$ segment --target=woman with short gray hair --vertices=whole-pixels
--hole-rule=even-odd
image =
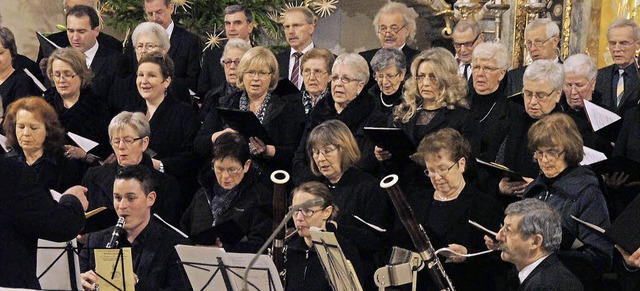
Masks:
[[[393,48],[382,48],[375,53],[370,63],[374,74],[374,78],[377,84],[369,89],[369,94],[375,99],[378,104],[380,109],[386,114],[390,114],[395,106],[401,103],[404,81],[406,74],[406,59],[404,54],[400,50]]]
[[[18,55],[16,47],[15,38],[11,30],[5,27],[0,27],[0,99],[1,97],[5,109],[12,102],[19,98],[35,95],[40,95],[41,91],[38,90],[32,80],[25,74],[21,71],[14,69],[14,63]]]

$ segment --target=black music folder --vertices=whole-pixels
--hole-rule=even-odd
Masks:
[[[505,177],[509,178],[512,181],[520,181],[525,182],[525,181],[522,175],[516,172],[511,170],[507,167],[503,165],[492,162],[487,162],[476,158],[477,163],[484,167],[491,175]]]
[[[257,137],[262,140],[266,144],[273,144],[273,143],[266,130],[252,111],[244,111],[217,107],[217,108],[219,114],[229,127],[239,132],[248,139],[251,137]]]
[[[371,127],[364,127],[365,134],[373,141],[375,145],[389,152],[394,156],[404,158],[409,156],[416,152],[416,147],[412,141],[401,128],[393,128]]]
[[[623,156],[615,156],[603,161],[598,162],[591,165],[593,169],[597,174],[601,174],[619,172],[624,172],[630,176],[627,182],[640,181],[640,163],[636,161]]]
[[[572,218],[592,231],[612,243],[620,245],[624,250],[631,254],[640,248],[640,227],[637,226],[640,225],[640,195],[638,195],[625,209],[616,219],[607,230],[601,228],[588,222],[572,216]]]
[[[204,230],[195,235],[191,235],[190,238],[193,243],[199,245],[214,245],[217,238],[219,238],[224,243],[234,244],[237,243],[245,237],[244,233],[235,221],[231,220]]]
[[[56,49],[60,48],[59,46],[50,40],[41,33],[40,32],[36,32],[37,38],[39,42],[41,48],[43,52],[44,57],[49,57]]]

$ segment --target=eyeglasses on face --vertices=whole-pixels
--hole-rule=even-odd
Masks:
[[[608,45],[610,48],[611,49],[616,48],[616,47],[621,50],[626,50],[633,45],[637,41],[622,41],[618,42],[614,41],[610,41],[609,40]]]
[[[543,101],[553,94],[553,93],[557,91],[554,90],[548,93],[542,92],[533,92],[525,89],[522,91],[524,98],[531,99],[534,97],[539,101]]]
[[[471,41],[470,41],[462,43],[455,42],[453,43],[455,48],[458,49],[459,49],[463,46],[467,48],[469,48],[473,46],[479,37],[481,35],[479,34]]]
[[[242,167],[233,167],[225,168],[215,167],[214,165],[213,169],[214,171],[217,175],[221,175],[225,173],[225,172],[230,175],[236,175],[240,173],[243,169]]]
[[[426,79],[427,80],[431,83],[435,83],[439,80],[438,79],[435,75],[429,75],[429,76],[422,74],[418,74],[420,75],[414,76],[414,78],[418,83],[422,82]]]
[[[262,71],[248,71],[244,73],[246,75],[253,78],[254,77],[258,76],[259,78],[263,78],[268,77],[271,73],[272,72]]]
[[[529,49],[533,46],[534,46],[539,49],[540,48],[547,42],[553,38],[556,36],[552,36],[545,40],[537,40],[524,42],[527,49]]]
[[[229,59],[226,59],[221,61],[221,64],[225,66],[231,66],[231,64],[235,64],[233,65],[238,66],[240,62],[240,59],[233,60]]]
[[[556,159],[563,155],[566,152],[563,150],[561,151],[552,149],[551,150],[545,151],[536,151],[533,153],[533,157],[537,160],[547,159],[549,161],[555,160]]]
[[[78,75],[72,74],[53,74],[52,77],[55,82],[59,82],[62,80],[68,81],[73,79],[73,78],[77,76]]]
[[[121,142],[125,144],[128,147],[132,145],[135,142],[144,138],[144,137],[133,138],[131,137],[127,137],[123,138],[116,138],[111,140],[111,142],[112,146],[117,147],[121,144]]]
[[[336,83],[339,81],[344,84],[348,84],[353,82],[357,82],[361,80],[345,76],[341,76],[333,75],[331,78],[332,82]]]
[[[386,34],[387,32],[391,33],[396,34],[406,27],[406,24],[402,26],[401,27],[397,25],[392,25],[389,27],[383,25],[378,28],[378,33],[382,34]]]
[[[489,73],[493,73],[500,69],[501,68],[496,67],[486,66],[473,66],[472,68],[472,72],[476,73],[482,71]]]
[[[135,46],[135,48],[136,50],[141,51],[147,51],[152,50],[158,47],[159,47],[159,45],[148,43],[144,44],[140,43]]]
[[[390,74],[384,75],[386,74],[380,74],[376,73],[374,76],[375,80],[378,81],[384,81],[385,77],[388,80],[392,80],[396,78],[400,75],[400,72],[399,72],[395,74]]]
[[[321,153],[324,157],[328,157],[332,155],[337,149],[337,147],[330,146],[326,146],[320,149],[313,148],[311,149],[312,153],[312,155],[316,157],[320,155]]]
[[[321,76],[325,74],[329,74],[328,73],[327,71],[314,70],[307,69],[303,70],[301,74],[305,77],[314,76],[316,77]]]
[[[304,217],[308,217],[307,218],[312,216],[316,213],[323,211],[326,208],[322,208],[317,210],[313,210],[306,208],[302,208],[295,210],[293,213],[294,217],[298,215],[300,213],[302,213]],[[290,205],[289,210],[290,211],[293,209]]]
[[[443,169],[429,170],[428,168],[423,171],[424,175],[428,177],[435,177],[436,173],[437,174],[442,177],[446,176],[454,166],[459,164],[459,160],[457,161],[447,168]]]

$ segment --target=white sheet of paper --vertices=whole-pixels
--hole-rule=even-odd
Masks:
[[[81,148],[86,152],[88,152],[92,149],[96,147],[98,143],[94,141],[71,132],[68,132],[67,135]]]
[[[7,138],[3,135],[0,134],[0,146],[5,150],[3,151],[8,152],[7,145],[6,147]]]
[[[583,146],[584,155],[583,159],[580,163],[580,165],[590,165],[607,159],[606,155],[603,153],[587,147]]]
[[[69,261],[66,255],[60,258],[59,256],[67,245],[67,242],[55,242],[39,239],[38,242],[36,273],[39,277],[39,283],[44,290],[71,290],[70,274]],[[73,254],[74,259],[73,262],[75,270],[75,275],[76,281],[74,284],[78,290],[82,289],[78,254]],[[70,242],[72,247],[76,248],[77,244],[75,238]],[[19,289],[23,291],[28,289]],[[4,287],[0,289],[5,290]]]
[[[44,92],[46,91],[46,87],[42,84],[42,82],[35,77],[27,68],[24,68],[23,70],[33,81],[39,88],[42,92]]]
[[[375,225],[368,222],[367,222],[358,216],[357,215],[353,215],[354,219],[355,218],[366,225],[375,230],[379,232],[386,232],[386,229],[384,229],[380,227]]]
[[[167,222],[163,219],[156,213],[152,214],[167,226],[169,227],[185,238],[189,238],[188,235],[181,231],[177,228]]]
[[[584,102],[585,110],[590,121],[594,131],[597,131],[621,119],[622,118],[618,115],[585,99]]]
[[[56,202],[60,202],[59,201],[63,194],[60,193],[52,189],[50,189],[50,191],[51,195]]]

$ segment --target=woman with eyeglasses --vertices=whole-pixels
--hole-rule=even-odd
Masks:
[[[68,158],[65,154],[64,142],[65,138],[65,132],[53,107],[40,97],[33,96],[21,98],[13,102],[7,109],[3,125],[4,132],[7,138],[6,145],[9,150],[5,157],[27,164],[38,173],[38,183],[43,186],[61,193],[72,186],[78,185],[82,177],[82,166],[80,161]]]
[[[576,275],[583,283],[587,290],[601,290],[601,275],[611,267],[612,253],[613,246],[602,237],[589,230],[574,220],[571,215],[607,230],[610,225],[608,210],[597,178],[593,172],[580,164],[584,154],[582,138],[574,121],[567,114],[556,113],[542,118],[531,126],[528,132],[528,146],[541,171],[535,180],[526,188],[524,197],[529,198],[533,197],[544,201],[561,213],[563,231],[560,249],[557,253],[564,265]]]
[[[189,104],[182,102],[167,94],[167,90],[172,82],[173,70],[173,61],[161,52],[152,52],[142,56],[138,65],[136,84],[139,93],[145,101],[142,105],[131,106],[129,111],[142,112],[150,124],[151,134],[147,151],[151,152],[154,169],[176,177],[179,181],[183,197],[178,199],[179,209],[185,209],[197,189],[195,176],[200,167],[193,151],[193,141],[200,125],[196,112]]]
[[[110,88],[109,97],[107,100],[109,111],[109,116],[112,117],[124,110],[130,110],[132,107],[144,105],[144,100],[138,91],[136,84],[137,70],[139,63],[143,56],[155,52],[162,52],[167,58],[170,47],[170,41],[169,36],[164,28],[159,24],[152,22],[142,22],[134,30],[131,36],[135,53],[135,57],[126,55],[122,57],[119,66],[118,72],[114,78],[114,83]],[[185,102],[189,101],[189,96],[188,87],[185,80],[177,80],[174,77],[167,91],[167,93],[177,100]]]
[[[549,60],[538,60],[529,65],[524,73],[522,94],[524,102],[525,112],[513,116],[510,120],[510,127],[502,133],[496,133],[503,144],[497,152],[495,161],[522,175],[525,181],[513,181],[508,178],[502,178],[498,185],[499,192],[512,197],[503,197],[505,201],[511,199],[517,199],[516,195],[522,195],[527,185],[538,175],[540,168],[531,158],[533,151],[528,148],[528,141],[526,133],[535,122],[550,114],[564,111],[559,102],[564,82],[564,71],[561,65]]]
[[[329,85],[332,74],[332,67],[336,57],[329,50],[322,48],[314,48],[301,57],[300,66],[304,84],[302,92],[303,104],[305,110],[305,114],[308,116],[315,105],[321,100],[331,94]]]
[[[372,173],[377,170],[377,162],[373,154],[374,144],[365,134],[364,127],[369,126],[379,126],[384,125],[386,119],[384,114],[379,109],[374,99],[364,89],[369,79],[369,68],[364,58],[358,54],[347,53],[339,55],[333,64],[331,79],[331,94],[322,99],[318,102],[309,116],[303,136],[297,149],[293,161],[293,178],[296,184],[312,179],[313,175],[309,170],[309,165],[313,162],[309,157],[306,150],[307,140],[311,131],[317,126],[326,121],[334,119],[342,121],[350,130],[356,141],[357,146],[361,154],[361,158],[356,161],[356,166],[360,169]]]
[[[417,220],[424,226],[426,233],[435,249],[446,247],[462,255],[486,250],[482,233],[467,222],[472,220],[490,229],[498,230],[502,217],[501,208],[495,199],[482,192],[465,180],[464,174],[468,169],[471,150],[469,142],[457,131],[451,128],[445,128],[429,134],[421,141],[412,159],[426,167],[424,173],[432,183],[433,189],[419,189],[416,194],[408,195],[413,199],[408,201],[414,212]],[[457,290],[496,290],[496,278],[503,266],[498,259],[489,255],[468,258],[445,251],[440,254],[443,259],[445,270]],[[394,232],[390,234],[393,245],[411,249],[415,249],[409,235],[403,226],[397,223]],[[421,271],[418,278],[419,290],[433,290],[433,284],[425,271]]]
[[[144,114],[140,112],[131,112],[123,111],[112,119],[108,127],[109,140],[116,162],[108,163],[98,167],[89,168],[82,181],[82,185],[87,188],[87,195],[89,202],[89,211],[104,206],[108,209],[88,220],[83,232],[92,232],[113,226],[117,220],[117,215],[113,205],[113,185],[116,173],[123,167],[140,164],[148,167],[155,182],[154,190],[157,194],[156,201],[152,207],[152,212],[158,214],[162,219],[175,226],[179,226],[180,217],[178,203],[181,198],[180,186],[174,177],[160,172],[154,168],[152,158],[145,152],[148,148],[150,143],[151,128]]]
[[[225,80],[218,80],[219,83],[214,84],[214,88],[207,92],[203,98],[199,113],[201,120],[204,120],[207,115],[211,110],[215,110],[219,103],[219,99],[225,96],[233,94],[240,91],[237,85],[238,76],[237,72],[238,66],[242,57],[251,47],[249,43],[241,39],[237,38],[228,40],[224,47],[223,53],[221,59],[219,60],[224,70]]]
[[[219,107],[230,109],[252,112],[264,127],[273,144],[269,144],[255,136],[248,137],[250,153],[253,161],[265,174],[277,169],[290,170],[293,153],[300,140],[301,135],[304,128],[305,116],[299,91],[287,79],[279,82],[278,63],[272,52],[267,48],[258,46],[250,49],[243,55],[237,68],[237,78],[236,85],[240,90],[230,95],[225,96],[219,99]],[[217,110],[211,110],[205,119],[196,140],[196,152],[203,156],[209,156],[211,152],[211,146],[218,136],[226,132],[234,132],[219,115]]]
[[[319,181],[328,186],[332,194],[334,202],[340,210],[340,215],[334,220],[337,225],[337,233],[343,236],[355,245],[360,253],[365,268],[363,272],[365,280],[361,282],[365,290],[372,290],[375,286],[372,280],[375,268],[379,267],[387,261],[387,257],[383,257],[388,250],[386,233],[377,231],[360,221],[357,217],[382,229],[390,229],[394,215],[393,209],[387,195],[379,186],[379,181],[372,175],[363,171],[356,166],[361,156],[359,147],[349,127],[340,120],[328,120],[314,128],[311,132],[306,142],[306,154],[311,161],[310,169]]]
[[[223,248],[227,251],[234,252],[254,253],[258,251],[271,232],[271,192],[259,182],[259,176],[256,170],[251,166],[252,162],[247,140],[239,134],[234,132],[225,132],[219,136],[213,144],[212,149],[213,157],[210,168],[199,175],[198,179],[201,186],[181,220],[181,227],[190,237],[193,243],[201,245],[209,245]]]
[[[86,67],[85,55],[73,48],[62,48],[54,51],[48,59],[47,75],[55,86],[55,90],[50,90],[45,93],[45,100],[52,105],[58,114],[60,122],[67,132],[73,133],[97,142],[98,146],[91,150],[91,154],[86,152],[67,137],[65,148],[67,157],[79,160],[89,164],[96,163],[99,157],[106,158],[111,152],[109,146],[107,132],[108,120],[106,106],[101,98],[93,94],[91,86],[93,74],[90,68]]]
[[[375,99],[378,104],[381,111],[388,115],[392,112],[394,106],[399,105],[402,101],[403,88],[406,72],[406,59],[404,54],[400,50],[393,48],[380,48],[373,57],[370,63],[373,71],[376,84],[368,90],[369,94]]]
[[[313,243],[310,230],[336,232],[335,226],[331,221],[335,219],[339,210],[333,201],[333,197],[328,187],[320,182],[311,181],[302,184],[293,190],[292,205],[298,205],[312,199],[323,198],[324,202],[322,206],[305,209],[298,209],[294,211],[293,220],[298,234],[286,244],[286,254],[285,267],[286,271],[285,284],[285,290],[324,290],[329,291],[333,290],[330,285]],[[336,237],[345,256],[352,264],[357,273],[361,268],[359,255],[357,249],[347,240],[340,235],[336,233]]]

